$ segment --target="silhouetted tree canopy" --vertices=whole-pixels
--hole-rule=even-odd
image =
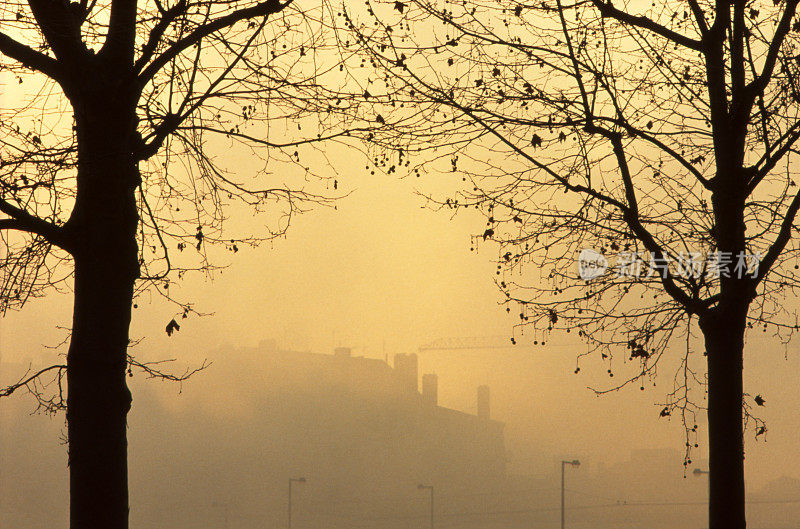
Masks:
[[[796,143],[800,136],[797,1],[698,0],[625,3],[602,0],[517,2],[512,0],[467,2],[414,0],[369,2],[367,12],[351,9],[347,21],[375,71],[370,91],[387,126],[373,140],[386,158],[404,154],[418,163],[412,173],[451,171],[464,182],[460,193],[431,202],[451,211],[477,207],[488,220],[474,242],[490,239],[498,245],[498,285],[505,293],[509,310],[519,310],[520,326],[545,337],[573,332],[589,346],[585,355],[597,355],[608,367],[609,376],[619,369],[623,376],[612,388],[648,382],[670,355],[679,355],[673,387],[659,415],[679,415],[687,430],[687,466],[697,439],[696,413],[708,411],[711,473],[710,528],[744,529],[743,422],[753,401],[742,386],[744,334],[750,329],[771,333],[778,342],[787,342],[798,328],[797,314],[791,303],[798,285],[796,218],[799,202]],[[700,327],[704,344],[693,342],[688,334]],[[755,420],[756,433],[766,432],[763,422]],[[581,256],[586,267],[582,276],[577,263]]]
[[[337,91],[342,75],[334,76],[337,42],[325,29],[327,14],[320,5],[311,9],[275,2],[157,2],[131,3],[129,14],[120,12],[118,46],[107,39],[110,10],[116,3],[8,2],[2,8],[2,79],[6,86],[0,122],[2,148],[0,160],[4,245],[0,309],[18,308],[31,296],[41,295],[52,285],[62,285],[72,269],[58,228],[68,222],[76,199],[79,150],[78,122],[71,108],[89,89],[79,82],[108,68],[109,91],[93,82],[96,98],[112,101],[127,97],[136,110],[129,127],[131,150],[125,154],[139,165],[142,183],[136,194],[141,219],[138,236],[142,280],[159,281],[176,272],[208,266],[206,247],[216,244],[234,253],[241,246],[284,234],[291,215],[315,204],[332,204],[321,192],[333,187],[333,174],[319,162],[325,158],[303,157],[304,147],[326,140],[337,140],[357,130],[337,128],[344,113],[352,110],[347,93]],[[270,214],[259,217],[269,230],[223,234],[224,208],[238,202]],[[314,176],[332,180],[329,185],[314,185]],[[193,247],[198,252],[190,258],[176,258]],[[247,154],[245,164],[227,153]],[[282,161],[293,163],[294,169],[278,163]],[[269,164],[282,169],[277,175]]]
[[[157,365],[138,363],[127,354],[133,297],[148,288],[169,298],[169,284],[188,270],[208,270],[218,265],[221,251],[232,251],[284,234],[293,215],[315,205],[328,205],[339,192],[330,149],[370,126],[358,118],[358,102],[344,88],[348,82],[342,63],[351,53],[340,47],[331,23],[335,15],[322,4],[302,5],[290,1],[128,0],[15,0],[0,5],[0,80],[4,85],[0,127],[0,311],[20,308],[27,300],[53,289],[74,291],[75,305],[67,360],[25,377],[0,395],[25,387],[33,392],[46,409],[67,408],[72,528],[127,528],[126,416],[132,400],[124,379],[130,367],[139,367],[151,376],[181,378],[161,372]],[[232,230],[227,219],[246,208],[253,216],[244,229]],[[58,391],[54,397],[40,393],[48,376]],[[175,317],[191,313],[191,305],[181,300]],[[165,329],[168,335],[180,329],[174,318]]]

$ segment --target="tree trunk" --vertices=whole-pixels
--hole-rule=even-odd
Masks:
[[[75,266],[73,329],[67,360],[68,397],[67,411],[70,478],[70,529],[128,529],[128,506],[126,417],[131,405],[131,396],[126,384],[126,363],[134,284],[139,274],[136,232],[138,221],[135,192],[140,176],[129,146],[132,120],[124,118],[125,112],[114,112],[114,108],[87,108],[80,106],[75,107],[79,150],[78,193],[72,215],[65,226],[70,237]]]
[[[132,400],[125,379],[126,356],[133,282],[119,275],[112,262],[118,261],[104,252],[100,257],[106,260],[100,271],[96,263],[84,263],[76,259],[75,300],[72,336],[68,357],[68,389],[67,410],[70,476],[70,529],[126,529],[128,524],[127,454],[126,417]]]
[[[747,311],[745,305],[744,309],[723,311],[719,309],[699,321],[704,335],[707,353],[708,369],[709,472],[709,529],[745,529],[745,501],[743,423],[743,353]]]

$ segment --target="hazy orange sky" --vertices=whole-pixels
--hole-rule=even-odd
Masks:
[[[354,355],[390,360],[398,353],[419,352],[419,373],[437,373],[439,405],[475,414],[477,385],[491,387],[492,418],[504,422],[508,473],[551,479],[562,459],[580,459],[585,474],[629,459],[633,451],[645,448],[683,450],[684,430],[679,418],[658,418],[674,374],[668,362],[659,372],[658,385],[639,390],[639,384],[599,397],[589,387],[608,388],[607,365],[594,359],[583,360],[580,374],[575,374],[576,356],[587,348],[563,335],[548,337],[546,346],[530,346],[534,336],[520,334],[518,310],[506,312],[502,292],[494,285],[498,247],[478,237],[486,227],[484,217],[474,211],[431,211],[416,191],[442,196],[462,184],[459,173],[428,174],[420,178],[372,173],[360,155],[336,144],[323,149],[338,169],[338,186],[310,181],[309,190],[345,194],[335,208],[318,208],[294,218],[286,236],[252,249],[241,244],[239,253],[216,252],[228,266],[219,272],[190,274],[170,285],[170,294],[208,316],[180,319],[181,310],[150,291],[136,301],[130,338],[140,341],[131,351],[141,361],[176,359],[173,370],[179,373],[209,360],[213,365],[182,386],[134,376],[130,434],[132,496],[179,486],[160,475],[157,487],[148,482],[148,467],[140,462],[165,460],[179,453],[187,469],[196,453],[183,448],[205,444],[203,434],[160,434],[180,431],[178,419],[165,428],[154,417],[180,418],[194,427],[212,421],[221,426],[238,414],[245,416],[261,405],[259,388],[249,381],[245,366],[258,361],[253,348],[264,340],[275,340],[280,348],[330,354],[338,346],[351,347]],[[745,353],[745,392],[762,395],[767,405],[756,410],[766,422],[769,432],[755,440],[752,428],[746,432],[746,478],[751,491],[785,475],[800,479],[799,425],[800,395],[800,341],[785,347],[752,330]],[[71,324],[72,294],[52,292],[47,298],[31,301],[23,310],[0,316],[0,386],[16,381],[29,368],[63,361],[65,331]],[[8,448],[2,457],[13,460],[31,480],[21,484],[18,510],[66,509],[67,502],[31,506],[37,489],[68,495],[66,449],[58,432],[64,428],[64,416],[29,418],[36,404],[20,390],[10,404],[0,398],[0,428],[52,432],[52,437],[39,436],[35,445],[21,443]],[[481,350],[418,350],[427,343],[450,337],[497,337],[497,343],[509,343],[513,334],[521,346]],[[238,150],[224,151],[225,155],[244,180],[259,164]],[[232,210],[231,224],[259,234],[261,219],[238,207]],[[694,466],[704,467],[707,457],[705,418],[700,415],[700,445],[693,454]],[[298,175],[297,167],[270,166],[276,187]],[[0,77],[0,106],[24,94],[14,82],[8,90]],[[253,445],[263,442],[255,429],[230,433]],[[208,467],[224,466],[237,443],[231,442]],[[536,281],[536,270],[523,269],[519,283]],[[167,337],[165,326],[176,317],[181,329]],[[153,505],[134,505],[134,513],[143,513]],[[619,351],[614,362],[623,363],[627,351]],[[684,344],[677,339],[673,346],[678,353]],[[236,383],[236,391],[218,389]],[[182,508],[194,508],[189,497]],[[175,468],[164,464],[160,473]],[[45,462],[63,461],[59,467]],[[17,487],[11,479],[4,486]]]
[[[380,358],[400,352],[415,352],[420,345],[445,336],[510,336],[516,316],[497,304],[502,298],[493,283],[497,250],[487,243],[470,253],[470,235],[483,232],[483,219],[468,212],[451,219],[447,213],[424,210],[414,188],[432,191],[447,189],[454,175],[401,180],[364,171],[362,162],[354,157],[350,165],[360,169],[340,177],[345,189],[353,192],[334,209],[319,209],[296,218],[286,238],[232,255],[230,267],[210,280],[198,274],[171,288],[173,294],[196,303],[197,310],[215,315],[181,320],[181,330],[169,338],[163,329],[176,310],[151,295],[141,299],[135,311],[131,337],[145,339],[133,352],[145,360],[177,358],[180,365],[196,364],[206,357],[221,366],[227,359],[212,356],[220,345],[249,346],[273,337],[281,347],[327,353],[339,345],[354,347],[354,354]],[[658,387],[641,392],[636,388],[597,398],[585,386],[606,383],[604,366],[587,364],[579,376],[573,374],[576,350],[555,338],[545,347],[509,350],[421,352],[420,371],[440,374],[440,404],[474,413],[474,387],[487,382],[492,388],[494,418],[505,421],[510,471],[533,472],[562,456],[609,462],[624,460],[632,449],[644,447],[681,448],[683,440],[680,422],[659,419],[657,406],[670,386],[671,374],[664,370]],[[784,359],[784,348],[757,346],[747,355],[748,390],[767,399],[763,414],[770,428],[765,442],[754,443],[749,432],[747,448],[748,478],[756,485],[784,474],[800,476],[796,442],[800,434],[795,412],[800,406],[800,390],[796,382],[800,359],[792,347]],[[30,303],[22,313],[9,313],[0,323],[0,352],[4,361],[43,361],[55,354],[42,346],[56,344],[64,335],[54,327],[69,324],[71,297],[56,295]],[[163,390],[164,399],[188,399],[175,388]],[[702,442],[696,460],[707,457]],[[17,375],[3,372],[1,383]],[[214,367],[200,376],[215,377]]]

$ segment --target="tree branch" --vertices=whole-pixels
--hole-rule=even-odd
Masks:
[[[753,175],[747,183],[747,196],[752,193],[763,179],[788,152],[800,137],[800,122],[795,122],[783,136],[785,140],[781,146],[770,154],[766,154],[756,163],[755,168],[762,162],[765,164],[759,169],[756,169]]]
[[[31,374],[30,368],[22,378],[17,382],[8,386],[0,388],[0,398],[7,397],[23,387],[27,389],[32,396],[37,400],[39,408],[49,413],[54,413],[66,408],[66,400],[64,397],[64,388],[63,381],[68,366],[61,364],[49,366]],[[53,382],[57,383],[58,389],[55,395],[48,397],[45,395],[43,389],[49,386]],[[54,370],[55,372],[53,380],[49,382],[40,380],[47,374]]]
[[[696,22],[700,30],[701,37],[705,37],[709,29],[705,19],[704,14],[697,0],[688,0],[691,9]]]
[[[120,60],[124,64],[132,63],[135,44],[137,5],[137,0],[112,0],[109,21],[109,26],[105,42],[98,55],[105,57],[113,57]]]
[[[264,20],[243,46],[241,50],[219,76],[209,86],[204,94],[186,108],[191,94],[191,83],[189,92],[176,113],[167,114],[161,124],[154,128],[153,139],[142,147],[137,155],[139,159],[144,160],[156,154],[161,146],[168,136],[177,130],[181,123],[185,120],[210,97],[214,94],[214,89],[219,85],[242,58],[267,21]],[[199,54],[196,63],[199,59]]]
[[[87,49],[81,38],[80,27],[82,22],[79,14],[72,11],[68,2],[48,0],[28,0],[28,3],[41,31],[57,58],[67,60],[74,66],[75,61],[81,53],[85,53]]]
[[[162,17],[150,32],[147,43],[143,47],[141,56],[136,61],[134,65],[134,71],[139,72],[147,63],[152,57],[160,41],[169,25],[181,15],[186,12],[187,6],[186,0],[180,0],[179,2],[164,12]]]
[[[0,211],[12,218],[0,220],[0,229],[14,229],[29,232],[43,237],[53,244],[67,250],[69,246],[64,236],[62,228],[34,216],[0,198]]]
[[[644,16],[635,16],[614,7],[610,1],[598,0],[591,0],[595,7],[600,11],[601,15],[612,18],[626,24],[645,29],[664,37],[673,42],[696,51],[703,51],[703,45],[700,41],[687,37],[667,28]]]
[[[272,14],[280,12],[291,3],[291,0],[283,4],[278,0],[266,0],[251,7],[242,9],[221,17],[199,27],[183,38],[179,40],[157,57],[139,74],[137,79],[139,86],[143,86],[165,65],[179,54],[213,33],[231,26],[238,22],[258,17],[267,17]]]
[[[666,254],[661,246],[641,222],[638,207],[638,203],[635,190],[620,134],[592,125],[586,125],[586,131],[591,134],[596,133],[606,138],[611,142],[625,190],[627,204],[621,211],[625,221],[636,236],[657,259],[666,259]],[[661,278],[664,289],[674,300],[682,305],[690,314],[698,312],[700,307],[675,281],[670,271],[667,269]]]
[[[709,180],[683,156],[654,136],[632,126],[626,120],[618,119],[611,121],[622,128],[631,135],[642,139],[656,146],[682,165],[708,190],[713,190]],[[606,118],[596,118],[603,121]]]
[[[756,95],[765,89],[771,78],[773,71],[786,36],[790,28],[799,0],[788,0],[786,4],[785,10],[775,31],[775,33],[768,49],[761,74],[747,86],[748,96],[754,99]]]
[[[15,219],[0,219],[0,230],[9,230],[30,231],[25,228],[24,224],[19,221]]]
[[[794,197],[788,208],[784,218],[781,224],[781,228],[775,240],[764,257],[759,264],[757,277],[753,281],[753,292],[758,284],[763,280],[784,250],[791,237],[791,233],[797,213],[800,208],[800,190]]]
[[[40,72],[48,76],[53,79],[58,80],[59,76],[59,66],[56,60],[29,47],[0,32],[0,54],[4,55],[16,61],[26,68]]]

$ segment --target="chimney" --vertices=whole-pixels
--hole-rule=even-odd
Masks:
[[[410,354],[395,354],[394,367],[396,375],[402,386],[411,391],[418,392],[418,359],[416,353]]]
[[[485,385],[482,385],[477,388],[477,415],[480,420],[490,420],[490,393],[489,386]]]
[[[412,353],[408,355],[408,365],[407,382],[409,387],[412,391],[417,392],[418,390],[418,358],[416,353]]]
[[[352,352],[351,348],[347,347],[338,347],[334,349],[334,355],[338,357],[350,357]]]
[[[422,393],[423,401],[427,404],[434,406],[438,406],[438,376],[435,374],[424,374],[422,377]]]

